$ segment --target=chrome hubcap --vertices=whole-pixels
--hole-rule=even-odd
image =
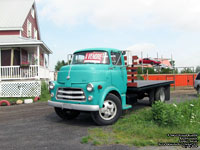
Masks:
[[[165,101],[165,94],[164,90],[161,90],[160,93],[160,101],[163,102]]]
[[[99,111],[99,114],[102,119],[106,120],[110,120],[114,118],[117,112],[117,108],[115,103],[113,101],[109,100],[105,100],[103,106]]]

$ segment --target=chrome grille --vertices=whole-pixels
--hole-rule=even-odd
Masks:
[[[57,99],[67,100],[76,101],[84,101],[86,98],[84,93],[82,89],[78,88],[58,88],[56,98],[57,96]]]

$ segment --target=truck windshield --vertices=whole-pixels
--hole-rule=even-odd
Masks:
[[[85,52],[80,52],[74,53],[74,55],[73,59],[72,64],[109,64],[109,60],[108,53],[104,51],[83,51]]]

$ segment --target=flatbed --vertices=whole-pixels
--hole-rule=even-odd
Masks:
[[[155,102],[153,101],[162,100],[160,101],[170,100],[170,84],[173,84],[174,82],[175,81],[159,80],[155,80],[157,81],[151,80],[135,80],[134,83],[136,83],[137,86],[129,87],[128,85],[126,95],[127,95],[127,99],[128,103],[136,102],[137,100],[141,100],[145,97],[148,97],[149,99],[150,105],[151,105]]]
[[[174,81],[157,80],[155,80],[157,81],[153,80],[137,80],[133,81],[138,84],[137,85],[136,87],[128,87],[127,91],[128,90],[134,92],[138,92],[151,89],[153,88],[157,88],[163,86],[169,86],[169,85],[174,83]]]

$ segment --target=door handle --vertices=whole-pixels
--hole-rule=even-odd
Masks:
[[[116,68],[115,65],[114,67],[110,67],[109,70],[112,70]]]
[[[120,69],[126,68],[126,66],[121,66]]]

